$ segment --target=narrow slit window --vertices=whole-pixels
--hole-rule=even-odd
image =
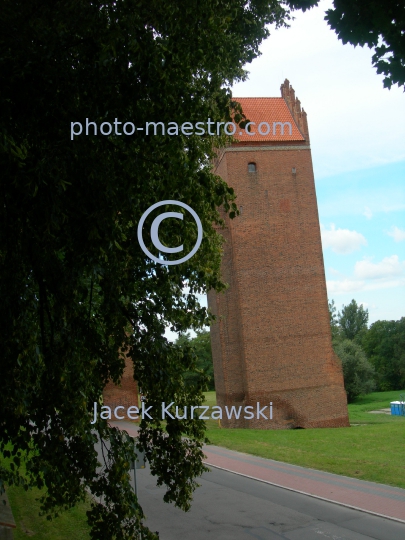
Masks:
[[[253,173],[256,172],[256,163],[251,162],[251,163],[248,164],[248,171],[249,173]]]

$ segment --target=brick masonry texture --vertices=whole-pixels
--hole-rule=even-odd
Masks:
[[[226,228],[219,231],[225,237],[222,274],[229,287],[224,294],[208,293],[208,306],[220,320],[210,328],[218,405],[255,406],[258,401],[263,406],[273,402],[273,420],[256,419],[250,420],[223,419],[222,426],[268,429],[331,427],[348,426],[347,402],[341,365],[332,348],[324,268],[317,205],[306,116],[287,79],[280,89],[290,112],[290,121],[295,123],[302,137],[273,142],[266,138],[248,146],[243,142],[236,143],[220,153],[214,169],[235,191],[240,215],[233,220],[226,217]],[[244,98],[248,107],[244,108],[250,120],[265,120],[266,103],[278,98]],[[256,172],[248,172],[248,163],[255,163]],[[258,110],[262,116],[257,118]]]
[[[125,362],[125,366],[122,378],[120,384],[116,385],[110,380],[104,389],[103,396],[103,404],[110,407],[112,410],[112,414],[116,406],[124,406],[124,410],[119,408],[118,415],[120,416],[124,416],[126,420],[131,420],[126,413],[129,406],[138,406],[138,389],[137,384],[133,377],[133,363],[131,358],[127,356]],[[115,417],[111,418],[115,421]]]

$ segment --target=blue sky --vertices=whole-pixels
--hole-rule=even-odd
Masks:
[[[323,0],[318,7],[305,13],[297,12],[289,29],[271,30],[271,35],[260,47],[262,55],[245,68],[250,72],[248,80],[234,85],[233,92],[234,97],[280,97],[280,84],[288,78],[307,113],[322,235],[328,296],[334,299],[339,309],[354,299],[369,309],[370,323],[380,319],[396,320],[405,315],[405,97],[402,89],[394,87],[390,90],[383,88],[382,78],[371,65],[371,49],[343,45],[324,20],[324,12],[330,5],[329,0]]]
[[[321,179],[316,182],[328,293],[330,298],[334,298],[338,308],[354,299],[369,309],[371,323],[379,319],[398,319],[405,314],[405,225],[404,221],[405,199],[404,181],[405,175],[405,160],[381,166],[344,173]]]

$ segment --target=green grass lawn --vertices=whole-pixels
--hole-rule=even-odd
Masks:
[[[399,393],[405,393],[404,391],[391,391],[389,392],[375,392],[357,399],[354,404],[349,404],[348,406],[350,422],[352,424],[387,424],[405,420],[405,417],[400,417],[382,414],[371,414],[367,411],[379,410],[385,408],[390,408],[390,401],[399,401]]]
[[[7,493],[9,500],[17,526],[13,533],[14,540],[21,540],[33,537],[37,540],[86,540],[90,539],[89,530],[86,519],[86,512],[90,507],[90,502],[83,503],[65,512],[61,512],[58,518],[49,521],[43,516],[39,516],[40,508],[39,498],[42,493],[37,489],[31,489],[26,491],[21,487],[11,486],[7,488]]]
[[[367,412],[389,407],[390,401],[398,400],[399,391],[373,393],[358,399],[356,403],[348,405],[351,428],[335,428],[282,430],[220,429],[217,421],[211,420],[207,421],[208,430],[207,434],[209,441],[213,444],[242,452],[343,475],[405,488],[405,417],[399,417],[382,414],[374,414]],[[215,406],[215,392],[206,392],[206,405]]]

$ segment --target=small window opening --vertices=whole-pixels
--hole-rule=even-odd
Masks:
[[[248,164],[248,173],[249,171],[251,173],[256,172],[256,164],[252,162]]]

